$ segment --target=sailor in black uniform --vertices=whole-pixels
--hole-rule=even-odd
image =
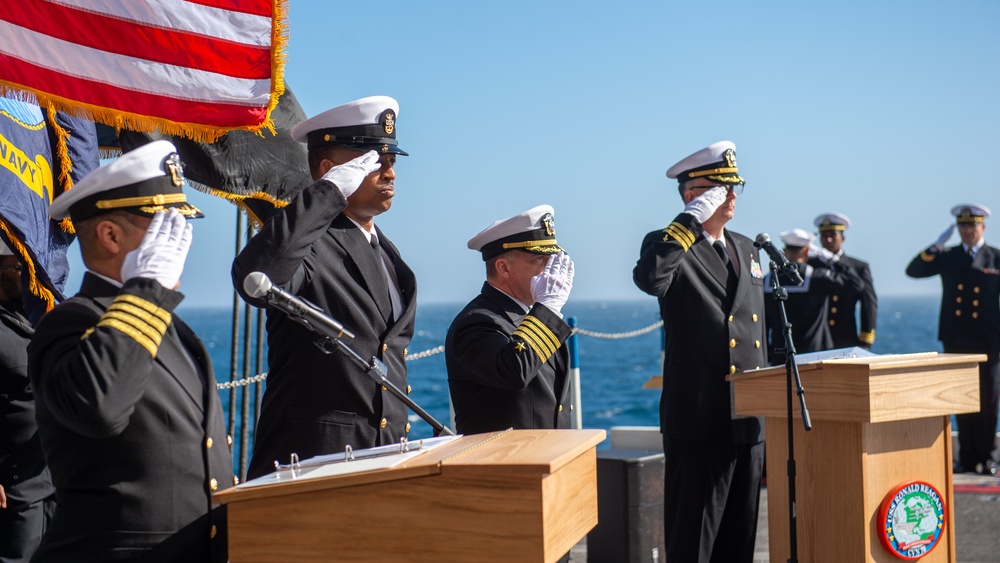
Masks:
[[[779,233],[784,245],[783,251],[789,262],[794,263],[802,279],[802,285],[796,285],[789,280],[784,272],[779,272],[779,281],[787,292],[786,311],[788,320],[792,325],[793,340],[797,353],[815,352],[834,348],[831,330],[828,320],[829,302],[832,296],[861,291],[863,282],[853,270],[844,266],[827,250],[813,246],[813,235],[802,229],[794,229]],[[773,364],[782,364],[785,359],[784,353],[776,353],[775,349],[784,347],[784,335],[778,303],[773,297],[769,273],[765,280],[767,326],[768,330],[769,358]],[[810,254],[815,254],[819,259],[809,264]]]
[[[738,172],[734,144],[724,140],[686,157],[667,171],[668,178],[676,178],[685,209],[665,228],[645,235],[632,279],[641,290],[657,297],[665,327],[663,381],[660,414],[666,460],[664,518],[667,561],[698,562],[751,562],[753,558],[764,451],[763,420],[734,415],[727,375],[767,366],[765,332],[763,278],[758,252],[749,238],[723,228],[734,215],[737,195],[742,192],[744,181]]]
[[[563,319],[561,310],[570,295],[574,271],[574,264],[557,244],[552,206],[541,205],[507,219],[495,222],[470,240],[468,248],[481,252],[487,274],[480,295],[473,299],[454,320],[448,332],[445,348],[449,384],[458,433],[469,434],[508,429],[553,429],[570,427],[570,404],[569,353],[565,341],[573,332]]]
[[[940,309],[938,337],[946,353],[972,353],[987,354],[988,360],[979,364],[980,412],[956,415],[959,444],[959,459],[954,472],[973,472],[983,474],[996,474],[1000,456],[996,436],[1000,398],[1000,249],[986,245],[984,235],[989,208],[976,204],[962,204],[954,207],[951,212],[956,218],[961,244],[951,247],[945,245],[955,230],[956,224],[949,225],[936,242],[912,260],[905,271],[908,276],[916,278],[940,276],[943,290]]]
[[[374,217],[390,209],[395,191],[395,162],[398,155],[405,155],[396,142],[398,103],[388,96],[373,96],[344,104],[298,124],[292,130],[293,139],[307,143],[311,174],[318,181],[307,187],[265,224],[234,260],[232,271],[234,285],[247,302],[264,308],[267,301],[247,295],[243,281],[252,272],[264,272],[274,285],[314,303],[356,336],[348,344],[363,358],[377,357],[387,366],[389,381],[409,393],[404,358],[412,336],[416,306],[416,278],[388,237],[374,223]],[[348,444],[357,449],[397,442],[410,431],[407,407],[340,352],[326,353],[315,345],[319,337],[281,312],[268,309],[267,320],[269,374],[256,429],[253,456],[247,473],[250,478],[273,472],[275,460],[287,463],[292,452],[303,458],[343,451]]]
[[[211,362],[205,346],[173,311],[184,297],[177,289],[193,233],[185,217],[200,217],[202,213],[185,201],[180,161],[172,144],[162,140],[143,145],[85,176],[77,185],[54,200],[49,212],[54,219],[72,218],[87,271],[79,293],[44,315],[28,348],[30,377],[35,393],[39,434],[56,489],[57,505],[53,521],[32,561],[79,562],[139,559],[143,561],[226,561],[225,507],[212,505],[212,492],[234,485],[232,457]]]
[[[856,346],[868,349],[874,344],[877,319],[877,298],[868,263],[845,254],[841,247],[845,239],[844,231],[850,227],[850,219],[840,213],[827,213],[817,216],[813,224],[818,228],[821,247],[832,253],[833,258],[825,261],[818,256],[810,257],[810,263],[815,267],[828,267],[834,260],[844,267],[850,268],[862,281],[862,289],[858,291],[845,286],[842,290],[831,293],[828,308],[828,323],[833,340],[833,348],[848,348]],[[856,311],[860,302],[860,331],[859,333]]]
[[[7,563],[28,563],[50,521],[55,505],[54,490],[38,436],[34,400],[27,369],[27,347],[34,330],[24,311],[21,290],[21,265],[18,257],[14,256],[6,244],[0,241],[0,561]]]

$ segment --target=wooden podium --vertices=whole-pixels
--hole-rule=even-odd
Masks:
[[[253,487],[252,482],[215,494],[212,499],[227,505],[229,556],[232,563],[288,561],[393,561],[424,562],[511,561],[554,562],[567,553],[597,522],[596,445],[605,439],[605,430],[510,430],[505,432],[464,436],[390,468],[309,479],[300,478]]]
[[[804,432],[797,396],[793,393],[794,422],[793,427],[796,479],[797,549],[800,562],[897,562],[903,560],[885,549],[879,539],[879,507],[885,497],[899,484],[914,480],[930,483],[945,499],[946,526],[937,545],[920,562],[955,562],[950,414],[979,411],[978,363],[986,360],[986,355],[926,353],[817,361],[798,366],[813,427],[810,432]],[[785,366],[728,376],[734,383],[736,413],[766,417],[766,441],[769,546],[771,562],[787,561],[790,554],[787,462],[788,452]]]

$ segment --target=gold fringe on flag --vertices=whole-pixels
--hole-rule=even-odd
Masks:
[[[0,228],[5,234],[7,239],[11,245],[11,250],[18,254],[27,268],[29,281],[29,289],[32,294],[43,300],[46,304],[46,312],[50,311],[54,307],[55,301],[55,297],[51,290],[44,285],[37,275],[37,268],[34,261],[25,244],[15,235],[13,230],[4,219],[0,216]]]
[[[263,129],[276,134],[271,114],[284,90],[284,67],[287,57],[286,51],[288,31],[286,14],[289,0],[273,0],[272,9],[271,86],[270,97],[263,121],[257,125],[238,127],[211,126],[197,123],[180,122],[158,117],[126,112],[66,98],[9,81],[0,79],[0,95],[16,100],[58,110],[77,117],[103,123],[116,128],[125,128],[135,131],[158,131],[168,135],[183,137],[202,143],[210,143],[231,130],[245,130],[261,136]]]

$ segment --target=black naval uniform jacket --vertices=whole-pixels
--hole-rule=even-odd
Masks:
[[[842,254],[836,263],[849,269],[860,278],[862,285],[860,290],[846,286],[830,294],[828,306],[828,323],[833,341],[832,349],[847,348],[858,346],[868,349],[874,344],[877,318],[877,298],[869,266],[867,262]],[[829,267],[818,258],[814,257],[809,259],[809,264],[816,268]],[[857,306],[860,301],[860,333],[856,314]]]
[[[454,409],[457,433],[472,434],[508,429],[557,429],[570,427],[569,395],[570,391],[569,352],[565,342],[573,331],[559,316],[543,305],[535,304],[526,314],[518,303],[488,283],[484,283],[481,294],[471,301],[454,320],[447,334],[445,350],[449,384]]]
[[[783,272],[779,272],[779,282],[787,290],[786,313],[792,328],[793,340],[797,353],[806,353],[834,349],[832,332],[829,324],[830,302],[834,296],[861,292],[865,283],[853,269],[836,262],[831,265],[815,266],[805,263],[795,263],[803,281],[802,285],[792,285]],[[784,335],[778,302],[773,297],[769,273],[765,278],[764,287],[766,294],[766,322],[768,331],[768,352],[770,360],[775,363],[784,362],[784,353],[776,353],[774,349],[784,347]]]
[[[38,436],[33,393],[28,375],[28,359],[27,346],[34,331],[20,307],[4,302],[0,307],[0,481],[8,500],[8,513],[12,514],[53,495],[54,490]],[[0,523],[8,521],[0,509]],[[0,538],[0,544],[4,544],[8,538]],[[6,552],[0,549],[0,555]]]
[[[242,283],[249,273],[261,271],[276,285],[315,304],[356,336],[344,342],[365,359],[375,356],[386,364],[389,380],[408,393],[405,359],[406,349],[412,337],[416,305],[416,278],[389,239],[376,228],[380,246],[387,253],[405,310],[397,311],[393,322],[382,265],[364,233],[342,212],[348,204],[337,186],[322,179],[308,187],[266,223],[235,259],[232,271],[235,286],[245,300],[258,307],[266,307],[266,301],[247,296]],[[247,477],[258,477],[274,470],[274,460],[287,464],[293,452],[302,459],[342,451],[347,444],[357,449],[397,442],[408,433],[407,406],[377,383],[338,350],[328,355],[313,344],[321,338],[277,309],[267,309],[267,323],[269,374],[256,429],[253,456]]]
[[[979,250],[974,259],[959,245],[940,252],[929,248],[913,259],[905,271],[909,277],[922,278],[937,275],[941,276],[942,288],[938,336],[946,353],[981,353],[987,355],[987,360],[979,364],[980,412],[956,415],[959,436],[959,463],[969,470],[981,463],[1000,461],[1000,445],[995,437],[1000,406],[1000,249],[984,245]]]
[[[973,261],[962,246],[958,245],[939,252],[929,248],[912,260],[905,271],[907,275],[914,278],[923,278],[940,275],[943,293],[940,308],[938,338],[944,345],[946,350],[959,349],[977,350],[986,353],[1000,349],[1000,250],[983,244]]]
[[[79,293],[42,317],[29,348],[29,371],[35,391],[39,434],[56,489],[57,506],[53,521],[32,561],[81,562],[140,558],[144,561],[226,561],[225,507],[212,505],[211,493],[232,486],[234,478],[224,419],[208,352],[194,333],[172,311],[184,296],[163,287],[155,280],[136,278],[118,288],[88,271]]]
[[[758,254],[750,238],[725,230],[731,257],[738,261],[739,277],[727,291],[727,268],[704,236],[702,225],[689,214],[683,212],[664,230],[651,232],[645,236],[633,277],[638,288],[658,298],[665,333],[663,379],[660,413],[664,438],[731,444],[753,444],[763,441],[763,421],[757,418],[737,417],[732,412],[730,384],[724,379],[727,375],[767,366],[763,280]]]

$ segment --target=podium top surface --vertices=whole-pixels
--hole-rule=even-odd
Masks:
[[[819,370],[875,376],[881,373],[893,373],[914,369],[938,368],[968,364],[977,364],[987,360],[986,354],[960,354],[929,352],[904,354],[876,355],[852,358],[833,358],[801,363],[796,363],[800,374]],[[780,365],[729,375],[725,378],[730,381],[741,381],[781,374],[785,374],[785,365]]]
[[[988,359],[984,354],[945,354],[930,352],[926,353],[823,359],[798,365],[807,404],[812,419],[864,423],[876,423],[960,414],[979,411],[979,363]],[[784,365],[726,376],[733,384],[734,397],[733,408],[737,414],[768,417],[787,418],[788,376]],[[793,416],[799,417],[799,401],[793,401]]]
[[[442,474],[476,477],[501,473],[505,475],[542,476],[555,472],[605,439],[606,431],[597,429],[577,430],[517,430],[462,436],[442,446],[422,453],[391,467],[315,478],[293,478],[289,470],[287,480],[270,484],[251,486],[244,484],[213,494],[213,502],[226,503],[306,492]]]

